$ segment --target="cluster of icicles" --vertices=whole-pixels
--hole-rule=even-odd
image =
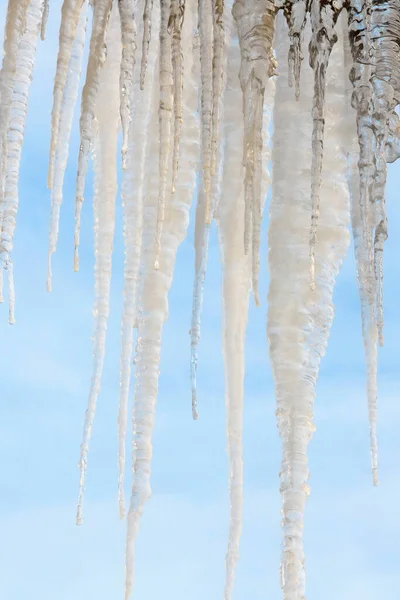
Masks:
[[[81,99],[79,159],[76,188],[74,269],[79,265],[80,218],[89,156],[93,156],[94,174],[93,205],[95,229],[95,305],[94,364],[80,457],[80,489],[76,522],[81,523],[88,449],[103,366],[109,302],[118,163],[118,135],[122,127],[122,191],[125,249],[125,275],[120,368],[119,449],[119,511],[124,516],[125,441],[133,345],[133,328],[137,329],[133,415],[133,483],[127,522],[125,598],[129,599],[133,585],[133,547],[142,510],[150,494],[151,441],[158,385],[161,340],[177,248],[185,236],[192,197],[197,197],[195,233],[195,269],[191,334],[192,411],[197,419],[196,376],[202,302],[211,221],[217,222],[223,267],[223,347],[225,366],[230,503],[230,522],[226,569],[225,600],[231,598],[241,530],[242,494],[242,420],[244,369],[244,342],[250,289],[258,305],[257,289],[261,216],[270,181],[272,190],[269,214],[269,255],[270,283],[267,331],[276,390],[278,427],[282,440],[281,484],[283,524],[282,588],[284,600],[302,600],[305,596],[304,558],[302,537],[304,509],[308,493],[307,446],[313,432],[312,413],[317,376],[333,317],[332,295],[335,279],[349,243],[349,221],[353,229],[366,358],[373,480],[377,485],[376,398],[377,344],[383,344],[382,265],[387,229],[384,193],[387,167],[400,153],[399,119],[395,110],[400,100],[400,2],[394,0],[173,0],[90,0],[93,11],[86,78]],[[18,200],[17,186],[29,87],[32,76],[38,33],[44,38],[50,0],[9,0],[0,83],[0,137],[1,285],[4,271],[9,285],[9,321],[14,322],[14,299],[11,254]],[[48,185],[51,190],[51,215],[47,288],[51,291],[51,258],[56,249],[72,119],[79,86],[88,19],[86,0],[63,0],[55,81]],[[302,49],[308,45],[310,61],[302,66]],[[269,135],[273,121],[273,138],[270,151]],[[272,177],[267,171],[272,157]]]

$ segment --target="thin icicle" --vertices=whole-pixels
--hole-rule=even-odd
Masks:
[[[64,0],[62,8],[60,29],[59,36],[59,46],[56,72],[54,81],[53,98],[53,104],[51,116],[51,137],[49,158],[48,179],[48,188],[52,189],[53,185],[54,171],[54,166],[56,158],[56,151],[58,144],[58,138],[60,126],[60,120],[62,116],[62,104],[68,73],[73,42],[76,34],[76,30],[79,20],[79,16],[85,0]]]
[[[288,55],[288,61],[289,77],[288,81],[289,87],[293,87],[293,82],[295,86],[295,96],[298,101],[300,94],[300,86],[301,64],[303,59],[302,50],[302,44],[303,32],[306,21],[307,11],[307,0],[276,0],[276,7],[283,9],[289,29],[290,45]]]
[[[155,0],[145,0],[144,10],[143,15],[143,28],[142,51],[141,65],[140,82],[140,86],[143,91],[144,88],[145,80],[148,61],[149,47],[151,39],[152,18],[153,2]]]
[[[60,210],[63,198],[63,186],[69,151],[70,136],[75,106],[78,95],[79,84],[81,75],[83,53],[84,49],[86,34],[87,14],[87,3],[80,14],[78,25],[76,30],[76,34],[71,51],[71,55],[67,78],[64,89],[60,116],[58,133],[56,141],[53,183],[51,194],[51,207],[49,241],[47,280],[47,291],[51,292],[52,286],[52,279],[51,258],[57,247],[59,228]]]
[[[117,165],[116,160],[119,119],[119,70],[121,58],[121,42],[118,10],[115,4],[107,37],[108,47],[107,59],[98,80],[99,90],[95,111],[95,117],[98,123],[94,156],[94,190],[93,199],[94,221],[95,281],[95,290],[94,313],[95,323],[93,341],[93,367],[91,385],[85,417],[79,464],[80,478],[76,521],[78,525],[82,523],[83,515],[83,502],[88,452],[97,399],[100,389],[104,358],[106,334],[109,309],[109,298],[114,228],[115,201],[117,190]]]
[[[170,0],[160,0],[161,13],[160,32],[160,72],[159,77],[160,93],[159,116],[159,190],[157,214],[155,248],[155,269],[159,269],[162,230],[165,214],[165,208],[167,192],[168,188],[167,183],[171,144],[171,132],[173,101],[173,81],[172,58],[172,44],[171,37],[168,31],[168,27],[170,15]]]
[[[79,271],[80,220],[84,194],[85,182],[88,165],[89,156],[92,146],[96,101],[99,88],[99,82],[101,70],[107,58],[107,47],[105,41],[108,22],[112,6],[112,0],[97,0],[94,4],[92,29],[85,85],[82,94],[80,125],[80,143],[76,187],[74,243],[74,270]]]
[[[204,194],[205,210],[204,214],[205,224],[210,225],[212,216],[211,211],[211,173],[212,151],[212,129],[213,123],[212,119],[213,111],[213,15],[212,4],[213,0],[198,0],[198,10],[200,45],[201,85],[201,141],[202,163],[202,179],[200,183]]]
[[[183,108],[182,104],[183,84],[183,57],[181,41],[181,32],[184,18],[185,6],[185,0],[171,0],[170,16],[168,26],[168,30],[172,38],[172,60],[174,88],[174,140],[172,170],[172,193],[175,192],[176,181],[179,163],[180,140],[182,121],[182,112]]]
[[[217,167],[216,162],[217,152],[219,140],[219,127],[221,98],[223,90],[223,74],[225,42],[224,15],[224,6],[225,0],[213,0],[213,16],[214,20],[213,27],[213,60],[212,64],[213,74],[213,96],[212,119],[211,161],[211,165],[210,169],[212,178],[215,175]]]
[[[276,7],[268,0],[236,0],[233,7],[233,15],[237,25],[242,60],[239,74],[243,97],[244,131],[244,151],[243,160],[245,168],[245,218],[244,241],[245,253],[249,253],[250,243],[252,248],[252,282],[255,304],[259,306],[258,287],[259,255],[261,215],[261,197],[262,153],[263,145],[262,132],[264,97],[265,87],[269,77],[274,75],[276,64],[272,49]]]
[[[9,297],[9,323],[14,325],[15,321],[14,309],[15,299],[13,277],[13,268],[11,258],[18,206],[18,184],[22,149],[27,111],[29,93],[36,53],[36,46],[41,16],[41,0],[31,0],[28,10],[23,13],[24,25],[24,31],[20,39],[16,53],[13,57],[5,56],[2,73],[2,90],[5,94],[2,98],[1,107],[5,108],[5,112],[1,111],[1,117],[7,117],[6,121],[1,124],[7,127],[3,140],[2,150],[6,152],[3,163],[4,170],[1,174],[4,187],[4,195],[1,208],[2,224],[0,242],[0,269],[6,271],[8,279]],[[21,25],[19,20],[10,19],[7,24],[10,28],[13,21],[16,27]],[[12,31],[7,32],[16,43],[18,32]],[[12,87],[9,108],[3,106],[3,102],[8,105],[9,88],[10,83]],[[7,52],[13,54],[15,49],[6,42]],[[10,70],[11,63],[14,63],[14,76]],[[4,113],[8,111],[8,117]]]
[[[198,420],[197,381],[198,348],[199,348],[204,285],[205,281],[208,257],[208,248],[210,232],[210,225],[206,221],[205,215],[206,209],[204,185],[202,179],[204,171],[199,176],[198,195],[196,208],[194,245],[195,249],[195,269],[192,302],[191,329],[190,327],[191,348],[190,371],[191,382],[192,412],[193,419]],[[212,180],[212,186],[210,191],[211,199],[211,211],[214,215],[218,210],[219,197],[221,192],[222,176],[221,162],[220,158],[222,154],[222,142],[218,133],[219,143],[216,158],[216,171]],[[222,74],[226,71],[227,58],[233,27],[233,21],[231,11],[233,1],[229,0],[224,16],[224,31],[228,32],[224,38],[225,44],[221,58],[221,64]],[[227,77],[223,77],[222,81],[221,98],[223,95]]]
[[[146,208],[144,219],[143,241],[140,277],[140,303],[138,313],[138,336],[135,362],[136,366],[135,395],[133,409],[134,440],[133,457],[133,482],[131,499],[127,522],[126,568],[125,599],[130,597],[133,585],[133,571],[134,545],[143,508],[151,493],[150,484],[150,475],[152,448],[151,439],[154,422],[155,406],[158,387],[159,366],[162,330],[168,312],[168,294],[172,279],[177,247],[184,238],[188,224],[190,204],[193,196],[196,182],[195,172],[198,162],[198,139],[199,131],[196,113],[197,101],[197,93],[196,82],[191,78],[192,58],[190,43],[192,35],[193,19],[192,10],[189,10],[183,28],[183,42],[188,51],[186,57],[188,75],[185,79],[184,91],[181,162],[177,182],[176,191],[167,205],[161,243],[160,266],[159,270],[154,269],[154,248],[158,190],[157,165],[153,162],[149,165],[147,187],[145,196]],[[156,116],[159,102],[158,93],[153,101],[151,125],[152,129],[150,155],[157,156],[157,125]]]
[[[41,24],[41,40],[44,41],[46,36],[46,30],[49,13],[49,0],[43,0],[43,10]]]
[[[281,76],[277,80],[277,92],[274,113],[273,172],[273,190],[270,211],[269,236],[269,259],[270,281],[267,331],[277,400],[277,421],[282,444],[282,459],[280,476],[282,503],[283,546],[281,570],[281,583],[284,600],[305,600],[305,581],[303,535],[305,505],[309,494],[307,448],[313,432],[313,404],[315,396],[315,387],[320,361],[324,353],[333,316],[332,296],[334,283],[349,242],[347,227],[349,219],[348,197],[345,182],[347,164],[341,146],[341,139],[349,109],[344,100],[344,61],[340,46],[335,47],[327,75],[326,117],[327,121],[326,147],[321,194],[326,200],[321,207],[320,233],[317,244],[315,291],[311,292],[309,285],[309,228],[310,208],[304,200],[308,196],[310,179],[312,120],[312,72],[308,65],[304,67],[301,83],[301,95],[298,102],[293,103],[287,84],[288,76],[286,30],[282,17],[278,20],[276,37],[277,43],[276,52]],[[307,26],[305,34],[309,40],[310,32]]]
[[[314,97],[312,113],[313,117],[312,152],[311,183],[311,195],[312,209],[310,235],[310,281],[311,289],[315,289],[315,251],[320,205],[321,174],[323,161],[325,119],[324,115],[325,99],[326,74],[332,49],[337,40],[337,35],[335,30],[336,22],[344,4],[344,0],[328,0],[322,3],[318,0],[311,0],[311,23],[312,35],[309,46],[310,58],[310,65],[314,72]]]
[[[151,113],[151,100],[153,87],[158,84],[155,80],[156,71],[155,67],[159,46],[159,13],[158,6],[153,17],[154,21],[155,36],[149,50],[147,68],[147,77],[143,91],[140,94],[140,73],[136,78],[134,83],[133,104],[133,118],[129,132],[129,140],[127,158],[127,167],[123,175],[122,192],[124,228],[125,262],[123,295],[124,299],[121,329],[122,335],[120,365],[120,393],[118,423],[118,497],[120,518],[124,518],[125,510],[124,493],[125,449],[128,412],[128,401],[130,384],[133,343],[133,330],[137,317],[136,311],[137,301],[137,284],[141,251],[143,220],[143,208],[146,167],[150,156],[149,151],[149,145]]]
[[[126,169],[126,159],[128,144],[129,125],[131,120],[131,105],[133,81],[133,74],[135,63],[135,58],[137,46],[136,41],[136,16],[137,0],[118,0],[121,25],[122,57],[120,71],[120,111],[122,127],[122,168]]]

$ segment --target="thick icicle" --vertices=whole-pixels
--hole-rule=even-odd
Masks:
[[[203,301],[203,294],[207,265],[210,230],[211,225],[207,221],[205,216],[206,210],[205,187],[203,181],[204,169],[200,176],[196,209],[194,242],[195,252],[195,271],[193,289],[191,325],[190,333],[191,341],[191,355],[190,366],[192,401],[192,415],[195,421],[198,417],[197,388],[197,374],[198,350],[200,339],[201,316]],[[214,215],[217,211],[221,187],[222,172],[219,158],[222,154],[222,141],[217,149],[215,171],[210,192],[211,196],[211,211]],[[225,45],[221,57],[221,68],[223,74],[226,70],[227,54],[230,43],[233,26],[233,21],[231,11],[232,1],[228,0],[227,9],[224,14],[224,30],[227,34],[224,38]],[[227,77],[222,77],[221,99],[223,95]],[[221,138],[218,132],[217,139]],[[221,107],[217,111],[220,113]]]
[[[140,72],[135,77],[133,99],[133,111],[128,140],[127,167],[123,175],[122,190],[124,230],[125,259],[123,296],[124,300],[121,328],[120,391],[118,422],[118,496],[120,517],[123,518],[125,513],[124,492],[125,450],[128,411],[128,402],[131,372],[131,367],[133,344],[133,330],[137,317],[136,311],[137,301],[137,285],[141,252],[143,217],[143,208],[146,167],[150,156],[149,151],[149,140],[151,128],[151,106],[153,85],[156,85],[155,77],[156,73],[155,69],[159,46],[159,9],[157,4],[153,15],[155,35],[149,49],[147,60],[147,77],[143,91],[140,91]]]
[[[376,423],[377,401],[377,340],[383,341],[382,270],[382,260],[383,246],[387,233],[384,193],[386,178],[386,146],[389,135],[389,120],[394,107],[399,103],[400,81],[400,67],[398,59],[400,40],[400,7],[396,1],[372,2],[369,12],[365,10],[366,6],[352,0],[349,9],[349,26],[350,44],[353,61],[350,77],[353,87],[352,103],[357,112],[357,133],[360,147],[359,162],[359,209],[353,208],[353,226],[363,327],[363,333],[367,367],[367,391],[370,426],[373,484],[378,485],[378,469]]]
[[[311,208],[308,203],[310,178],[312,121],[312,72],[308,65],[304,67],[301,83],[301,95],[298,102],[293,103],[288,85],[287,46],[283,19],[279,18],[276,37],[277,43],[276,53],[281,75],[278,79],[274,116],[275,125],[273,144],[273,190],[270,211],[269,238],[269,259],[270,279],[267,333],[276,390],[278,427],[282,441],[282,462],[280,475],[282,500],[283,550],[281,572],[281,583],[284,600],[303,600],[305,596],[303,533],[303,521],[306,500],[309,494],[308,481],[307,447],[314,428],[312,421],[315,386],[320,360],[324,353],[333,316],[332,294],[335,278],[349,242],[347,227],[349,219],[348,196],[345,181],[347,165],[341,146],[342,133],[349,110],[344,100],[344,67],[343,54],[339,45],[333,51],[327,77],[326,117],[327,121],[325,151],[321,196],[327,200],[321,206],[320,233],[317,243],[315,291],[311,292],[309,285],[309,223]],[[308,27],[305,36],[311,36]]]
[[[122,57],[120,71],[120,111],[122,127],[122,166],[124,170],[126,166],[126,157],[128,146],[128,141],[129,127],[131,119],[131,109],[130,107],[132,98],[133,76],[137,44],[136,43],[136,16],[137,0],[118,0],[121,25]]]
[[[265,87],[269,77],[274,74],[276,63],[273,53],[274,24],[276,9],[274,3],[269,0],[236,0],[233,7],[233,15],[237,25],[242,60],[239,74],[243,97],[244,131],[244,153],[243,160],[245,168],[245,218],[244,241],[245,252],[249,253],[250,243],[252,248],[252,282],[255,304],[259,306],[258,288],[259,254],[261,218],[261,185],[263,140],[262,135],[262,125]]]
[[[94,115],[98,123],[94,156],[94,191],[93,195],[95,270],[95,290],[94,313],[95,323],[93,341],[93,369],[89,397],[85,417],[83,437],[79,462],[80,476],[79,493],[76,518],[77,524],[82,524],[83,503],[88,451],[97,399],[99,393],[104,359],[107,324],[109,309],[109,297],[114,229],[115,200],[117,191],[117,166],[116,159],[119,122],[119,70],[121,58],[121,44],[119,14],[115,4],[107,37],[108,49],[107,59],[98,80],[99,92]]]
[[[310,281],[311,289],[315,289],[315,251],[320,204],[321,175],[323,160],[325,118],[324,114],[325,100],[326,73],[332,49],[337,40],[337,34],[335,30],[336,22],[344,4],[344,0],[327,0],[323,2],[319,0],[311,0],[310,10],[312,35],[309,46],[310,58],[310,64],[314,72],[314,97],[312,113],[313,117],[312,152],[311,183],[311,195],[312,209],[310,235]]]
[[[172,193],[175,193],[175,187],[179,162],[180,136],[182,120],[183,68],[183,56],[181,42],[181,32],[184,18],[185,4],[185,0],[171,0],[170,16],[168,26],[168,30],[172,38],[172,58],[174,91],[174,140],[172,166]]]
[[[170,15],[170,0],[160,0],[161,13],[160,30],[160,57],[159,61],[160,65],[159,82],[160,87],[159,110],[159,190],[157,214],[155,248],[155,268],[159,269],[162,230],[165,214],[165,207],[168,190],[167,183],[171,144],[171,132],[173,101],[173,80],[172,57],[172,44],[171,37],[168,31],[168,27]]]
[[[184,238],[188,222],[190,204],[194,193],[196,180],[195,174],[198,162],[198,140],[199,130],[196,113],[197,103],[197,93],[196,82],[191,78],[192,61],[191,45],[193,22],[192,10],[189,10],[186,15],[182,33],[184,46],[189,50],[186,55],[187,73],[184,84],[182,137],[181,142],[182,151],[176,191],[167,205],[162,236],[159,271],[154,269],[154,249],[158,188],[157,165],[152,162],[148,174],[147,189],[145,194],[146,208],[144,215],[144,224],[141,269],[140,274],[140,301],[138,313],[138,336],[135,362],[136,366],[135,395],[133,409],[134,440],[133,459],[133,480],[131,502],[127,520],[128,524],[126,554],[126,575],[125,596],[126,600],[130,597],[133,585],[133,568],[134,544],[143,507],[150,496],[150,467],[152,451],[151,439],[154,422],[155,407],[158,385],[160,350],[163,325],[167,316],[168,304],[168,293],[172,279],[177,247]],[[150,154],[156,156],[157,141],[155,136],[157,130],[156,117],[158,106],[158,97],[156,97],[152,111],[152,132]]]
[[[49,13],[49,0],[43,0],[43,8],[41,24],[41,40],[44,41],[46,36],[46,30]]]
[[[67,78],[64,89],[55,148],[55,156],[53,182],[51,193],[51,207],[49,241],[47,281],[47,291],[51,292],[52,284],[51,256],[56,250],[58,239],[60,212],[63,196],[63,186],[69,151],[70,136],[75,106],[78,95],[79,85],[81,74],[83,53],[86,35],[87,13],[87,3],[80,14],[74,41],[72,46]]]
[[[291,88],[295,83],[295,98],[299,100],[300,87],[301,63],[303,59],[302,50],[302,44],[303,32],[306,21],[308,0],[276,0],[276,7],[282,9],[286,18],[289,29],[290,46],[288,56],[288,62],[289,76],[288,83]]]
[[[59,36],[59,47],[53,93],[53,104],[51,116],[51,137],[49,158],[48,181],[48,188],[52,189],[53,185],[54,169],[60,124],[60,120],[62,116],[62,105],[65,87],[67,79],[73,42],[76,34],[76,30],[79,20],[79,16],[85,0],[64,0],[62,8],[60,29]]]
[[[41,0],[31,0],[26,12],[23,12],[23,33],[19,41],[17,48],[6,41],[7,54],[4,59],[1,75],[2,84],[1,89],[3,94],[1,100],[1,117],[7,117],[0,123],[7,128],[2,134],[2,152],[6,151],[6,155],[2,156],[2,186],[4,193],[2,200],[1,212],[2,222],[0,244],[0,271],[7,271],[9,294],[9,324],[15,324],[14,310],[15,300],[13,280],[13,269],[11,258],[18,206],[18,184],[22,147],[27,111],[29,90],[32,78],[36,52],[36,46],[42,11]],[[11,37],[12,43],[16,44],[20,30],[9,31],[5,34]],[[14,22],[14,27],[21,28],[20,20],[22,15],[17,19],[10,18],[7,22],[8,29]],[[11,73],[12,62],[14,66],[14,74]],[[11,85],[11,97],[9,93],[9,85]],[[25,4],[20,2],[20,8]]]
[[[88,165],[89,153],[92,147],[96,101],[99,87],[100,74],[107,57],[107,47],[105,41],[107,27],[112,5],[112,0],[96,0],[94,4],[92,29],[85,85],[82,94],[80,125],[80,145],[76,185],[74,245],[74,270],[78,272],[79,266],[80,222],[81,212],[84,196],[85,181]]]
[[[141,67],[140,82],[140,86],[143,91],[144,88],[145,79],[148,60],[149,47],[151,39],[152,16],[153,4],[153,0],[145,0],[144,10],[143,15],[143,27],[142,50]]]
[[[204,216],[205,222],[208,226],[212,220],[210,195],[211,193],[211,173],[212,151],[213,101],[213,13],[212,0],[198,0],[198,10],[200,45],[201,85],[201,141],[202,163],[202,177],[200,183],[204,197],[205,209]]]

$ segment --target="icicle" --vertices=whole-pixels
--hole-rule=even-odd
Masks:
[[[300,87],[301,63],[303,59],[302,50],[302,40],[304,27],[306,22],[307,4],[307,0],[276,0],[276,6],[283,9],[289,29],[290,46],[288,54],[288,66],[289,72],[288,81],[289,87],[293,87],[293,82],[295,85],[295,96],[297,101],[299,99]]]
[[[223,61],[225,41],[224,20],[224,4],[225,0],[213,0],[213,15],[214,19],[213,28],[213,60],[212,64],[213,74],[213,96],[212,119],[211,161],[211,176],[214,176],[216,172],[216,160],[219,138],[219,126],[221,98],[223,89]]]
[[[160,45],[160,72],[159,76],[160,94],[159,117],[160,142],[159,147],[159,192],[157,214],[155,249],[155,269],[159,269],[162,231],[165,213],[165,207],[167,191],[167,186],[168,168],[170,155],[171,137],[171,128],[173,101],[172,47],[171,38],[168,32],[168,24],[170,16],[170,0],[161,0]]]
[[[126,157],[128,146],[128,140],[129,126],[131,119],[131,112],[130,107],[132,94],[133,78],[133,72],[135,63],[136,47],[136,10],[137,0],[118,0],[118,5],[120,14],[122,47],[122,55],[120,75],[120,109],[122,128],[122,168],[126,169]]]
[[[96,101],[99,87],[99,80],[102,67],[106,61],[107,53],[107,47],[105,41],[107,25],[112,5],[112,0],[97,0],[94,4],[92,30],[85,85],[82,94],[80,125],[80,145],[76,186],[74,244],[74,270],[78,272],[79,266],[80,218],[84,195],[85,182],[88,165],[89,153],[92,147],[93,131]]]
[[[326,118],[327,127],[321,196],[327,200],[321,206],[320,232],[317,243],[315,291],[311,292],[309,285],[309,228],[310,208],[304,200],[308,195],[310,177],[312,121],[311,117],[312,95],[312,70],[307,66],[303,69],[300,100],[293,104],[287,84],[288,79],[286,29],[283,19],[279,17],[276,36],[277,43],[276,52],[281,76],[277,80],[277,91],[274,111],[273,168],[273,190],[270,211],[269,236],[269,261],[270,279],[267,332],[276,391],[278,428],[282,441],[282,461],[280,474],[282,503],[283,549],[281,571],[281,583],[284,600],[305,600],[305,584],[303,536],[304,509],[309,492],[308,481],[307,446],[315,429],[312,420],[316,381],[320,360],[324,353],[333,316],[332,292],[336,276],[349,242],[347,227],[349,218],[348,197],[345,184],[346,162],[341,146],[341,140],[349,110],[344,100],[344,63],[340,46],[335,47],[327,74]],[[309,40],[310,32],[307,26],[305,35]]]
[[[184,18],[185,4],[185,0],[171,0],[171,5],[170,16],[168,24],[168,30],[172,38],[172,60],[174,88],[174,140],[172,170],[172,193],[174,193],[175,189],[179,160],[180,136],[182,121],[182,104],[183,82],[183,59],[181,43],[181,32]]]
[[[211,208],[210,203],[211,181],[212,129],[213,99],[213,21],[212,0],[198,0],[198,8],[200,47],[201,83],[201,130],[202,176],[201,185],[204,196],[205,207],[204,218],[207,225],[211,224]]]
[[[46,29],[49,13],[49,0],[43,0],[43,8],[41,26],[41,40],[44,41],[46,36]]]
[[[274,31],[275,8],[271,0],[236,0],[233,7],[233,15],[237,25],[242,59],[239,76],[243,95],[244,134],[245,196],[245,218],[244,241],[245,253],[249,253],[250,241],[252,248],[252,282],[255,304],[259,306],[258,287],[259,253],[261,213],[261,189],[262,155],[263,142],[262,137],[262,128],[264,97],[265,87],[269,77],[274,74],[276,63],[273,53],[272,46]]]
[[[137,297],[137,284],[141,252],[145,175],[149,157],[149,144],[151,120],[151,99],[153,86],[157,84],[155,80],[156,72],[155,68],[159,47],[159,11],[158,6],[155,11],[154,22],[155,36],[149,50],[147,68],[148,75],[143,92],[140,94],[140,73],[134,83],[133,104],[133,118],[129,131],[129,140],[127,156],[127,167],[123,175],[122,190],[124,229],[125,259],[123,295],[124,299],[122,320],[121,327],[122,335],[120,365],[120,395],[118,421],[118,488],[119,514],[122,519],[125,513],[124,493],[125,446],[128,412],[128,402],[131,372],[133,330],[137,317],[136,313]]]
[[[84,1],[85,0],[64,0],[62,10],[59,38],[59,47],[53,94],[53,104],[51,116],[51,136],[49,162],[48,177],[48,188],[53,189],[54,167],[60,124],[60,120],[63,116],[61,111],[64,91],[67,79],[73,42],[75,38],[79,17]]]
[[[29,89],[31,84],[36,51],[36,45],[41,16],[41,0],[32,0],[26,12],[21,13],[18,18],[9,16],[6,35],[10,36],[10,40],[5,43],[7,54],[4,58],[1,75],[2,85],[1,117],[6,119],[0,123],[7,128],[2,134],[2,151],[6,151],[6,155],[2,156],[2,186],[4,193],[1,209],[2,225],[0,243],[0,269],[7,272],[9,292],[9,323],[14,325],[15,321],[14,311],[15,299],[13,279],[13,270],[11,258],[18,206],[18,184],[22,147],[27,111]],[[21,27],[22,14],[24,21],[24,31],[19,41],[17,49],[13,46],[18,38],[18,30],[8,31],[12,24],[16,27]],[[10,104],[8,106],[9,90],[11,84]],[[12,62],[14,74],[12,74]],[[19,3],[22,8],[23,3]]]
[[[326,73],[332,49],[337,40],[335,28],[338,17],[343,6],[343,0],[329,0],[322,3],[318,0],[311,0],[311,21],[312,35],[309,46],[310,58],[310,64],[314,72],[314,97],[312,113],[313,117],[311,187],[311,195],[312,209],[310,235],[310,281],[311,289],[315,289],[315,249],[320,206],[321,173],[323,158],[325,119],[324,114]]]
[[[118,11],[115,4],[107,37],[108,45],[107,59],[98,80],[99,92],[96,103],[95,114],[99,127],[96,137],[96,144],[94,156],[94,194],[93,199],[94,221],[95,279],[95,293],[94,312],[95,324],[93,340],[93,372],[85,418],[79,465],[80,471],[80,479],[76,521],[78,525],[82,523],[83,501],[87,463],[87,458],[97,399],[99,393],[105,352],[105,344],[109,306],[109,295],[111,276],[111,261],[113,245],[115,200],[117,191],[117,167],[116,160],[119,119],[119,70],[121,58],[121,49],[120,26]]]
[[[172,279],[177,247],[184,238],[188,222],[190,205],[196,184],[195,172],[198,162],[198,126],[196,113],[197,101],[197,92],[196,83],[190,75],[192,66],[191,44],[193,21],[193,6],[189,5],[192,10],[188,11],[182,33],[184,47],[188,49],[186,60],[188,76],[184,78],[183,119],[181,145],[182,151],[176,191],[167,205],[161,243],[160,266],[159,270],[154,269],[154,250],[158,189],[158,181],[155,161],[150,163],[145,197],[146,207],[144,218],[143,244],[140,277],[140,302],[138,314],[138,336],[135,362],[136,366],[135,398],[133,408],[134,440],[133,463],[133,481],[130,507],[127,520],[128,524],[126,554],[126,571],[125,600],[130,597],[133,584],[133,568],[134,544],[142,511],[145,503],[150,496],[150,465],[152,452],[151,441],[158,384],[160,351],[162,328],[167,315],[167,298]],[[152,129],[150,155],[157,156],[156,115],[159,100],[157,96],[153,101],[152,116]]]
[[[145,0],[144,10],[143,15],[143,29],[142,50],[141,67],[140,82],[140,86],[143,91],[144,88],[145,79],[148,60],[149,47],[151,38],[151,25],[153,5],[153,0]]]
[[[64,89],[58,131],[55,148],[55,157],[53,183],[51,195],[51,209],[49,239],[47,280],[47,291],[51,292],[52,286],[52,280],[51,259],[52,255],[56,250],[58,239],[60,212],[63,196],[63,186],[69,151],[70,136],[75,106],[78,95],[79,84],[81,75],[82,61],[86,34],[87,12],[87,3],[80,14],[79,20],[76,31],[76,35],[71,50],[71,55],[67,78]]]
[[[191,341],[191,355],[190,366],[192,401],[192,413],[193,419],[197,420],[198,416],[197,387],[197,374],[198,350],[200,339],[201,317],[204,285],[207,267],[210,226],[205,217],[206,210],[205,193],[205,187],[203,183],[204,170],[200,175],[196,211],[194,248],[195,246],[195,271],[193,289],[191,325],[190,333]],[[222,142],[219,142],[216,158],[216,171],[212,180],[212,187],[210,191],[211,199],[211,212],[216,215],[221,189],[222,170],[219,158],[222,153],[221,148]],[[227,56],[233,27],[233,23],[231,11],[232,1],[228,1],[224,17],[224,31],[228,32],[224,40],[225,44],[221,57],[221,68],[223,74],[226,70]],[[226,77],[222,77],[221,98],[223,95],[226,83]],[[218,133],[217,140],[220,137]]]

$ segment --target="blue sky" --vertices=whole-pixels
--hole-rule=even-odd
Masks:
[[[72,272],[73,198],[78,141],[75,129],[67,178],[59,245],[53,264],[53,293],[45,292],[49,203],[46,180],[53,78],[55,65],[60,0],[52,6],[47,43],[40,43],[31,97],[21,171],[20,203],[14,252],[17,325],[8,326],[6,306],[0,307],[0,335],[2,341],[0,419],[0,596],[9,600],[76,600],[122,598],[125,524],[118,519],[116,442],[123,251],[120,206],[118,212],[106,362],[90,452],[84,525],[78,529],[74,523],[78,481],[78,454],[91,370],[91,351],[93,287],[93,242],[90,194],[83,210],[80,273]],[[385,279],[386,343],[379,356],[379,416],[380,488],[372,488],[369,466],[369,446],[359,305],[351,249],[335,290],[336,316],[326,357],[322,362],[315,408],[316,432],[309,448],[311,496],[307,504],[305,538],[308,600],[398,599],[400,558],[398,509],[400,497],[398,460],[400,449],[398,388],[400,320],[398,314],[400,245],[400,211],[397,198],[400,166],[390,167],[387,197],[390,231],[385,251]],[[145,508],[136,546],[135,598],[187,600],[222,598],[228,521],[227,460],[225,449],[224,393],[221,346],[221,280],[216,234],[212,237],[206,286],[198,382],[201,417],[195,424],[191,419],[189,368],[189,335],[193,258],[193,227],[179,252],[165,331],[155,432],[152,485],[153,497]],[[251,308],[247,337],[244,430],[244,524],[234,600],[279,600],[280,518],[279,482],[280,444],[274,419],[275,404],[265,334],[267,278],[266,218],[262,235],[260,296],[264,299],[260,309]],[[7,2],[0,0],[2,19]]]

